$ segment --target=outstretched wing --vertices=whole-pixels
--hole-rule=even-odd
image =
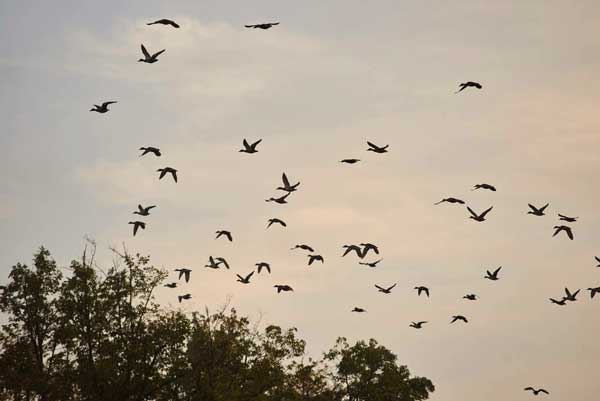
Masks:
[[[253,149],[263,140],[261,139],[257,140],[259,141],[254,142],[251,146]]]
[[[567,227],[565,230],[567,234],[571,241],[572,240],[574,239],[573,234],[571,228]]]
[[[378,285],[375,285],[376,288],[381,291],[385,291],[385,289]]]
[[[159,51],[152,55],[152,58],[157,58],[158,56],[166,51],[166,49],[162,49],[164,50]]]
[[[250,146],[246,139],[243,139],[243,145],[246,149],[250,148]]]
[[[501,270],[502,266],[498,267],[494,272],[493,275],[496,276],[499,272]]]
[[[467,205],[467,209],[473,217],[480,217],[468,206]]]
[[[285,173],[283,173],[282,176],[282,180],[284,184],[285,188],[290,187],[290,184],[288,179]]]
[[[105,101],[107,102],[103,102],[101,107],[104,108],[111,104],[117,103],[117,101]]]
[[[254,273],[254,271],[252,271],[252,272],[248,274],[245,278],[246,281],[250,281],[249,280],[252,276]]]
[[[534,206],[533,205],[528,203],[528,205],[533,212],[538,212],[541,210],[539,210]]]
[[[395,283],[395,284],[391,286],[388,288],[387,287],[387,291],[391,291],[395,286],[396,288],[397,283]]]
[[[482,213],[480,216],[482,218],[484,218],[493,208],[493,206],[492,206],[483,212]]]
[[[146,58],[150,58],[151,57],[147,50],[143,44],[141,44],[141,48],[142,52]]]
[[[379,149],[379,147],[378,146],[374,144],[369,141],[367,141],[368,146],[374,149]]]
[[[546,204],[546,205],[539,209],[541,211],[539,212],[544,212],[544,211],[549,205],[549,203]]]

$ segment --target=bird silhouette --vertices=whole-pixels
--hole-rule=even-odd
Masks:
[[[168,19],[160,19],[153,22],[148,23],[145,25],[151,25],[158,24],[171,26],[174,28],[180,28],[180,25],[179,25],[173,21]]]
[[[553,237],[560,233],[562,231],[564,231],[571,241],[572,240],[574,239],[572,231],[570,227],[568,226],[562,225],[560,226],[554,226],[555,231],[553,235],[552,234]]]
[[[314,262],[319,261],[322,263],[324,263],[324,258],[320,255],[308,254],[310,255],[307,255],[309,259],[308,264],[308,266],[312,265]]]
[[[213,268],[211,269],[216,269],[220,268],[219,263],[211,256],[209,256],[209,262],[203,267]]]
[[[369,251],[373,251],[375,254],[379,254],[379,250],[377,246],[373,244],[369,243],[362,243],[359,245],[363,247],[362,251],[362,255],[361,258],[363,258],[367,255]]]
[[[344,159],[340,161],[340,163],[353,164],[354,164],[360,161],[360,159],[357,159],[351,158],[349,159]]]
[[[554,304],[562,306],[566,305],[566,300],[564,298],[559,300],[553,299],[554,298],[549,298],[550,302]]]
[[[384,259],[380,259],[373,262],[359,262],[360,265],[369,266],[367,267],[375,268],[379,262],[380,262]]]
[[[275,287],[277,289],[277,293],[284,292],[293,291],[293,289],[291,286],[287,285],[274,285],[274,289]]]
[[[287,227],[287,224],[282,220],[278,218],[272,218],[268,220],[268,223],[267,228],[268,228],[273,224],[279,224],[284,227]]]
[[[137,214],[141,216],[148,216],[150,215],[149,211],[157,206],[154,206],[156,205],[146,207],[142,207],[142,206],[140,203],[138,206],[138,211],[134,211],[133,214]]]
[[[257,265],[257,271],[259,275],[264,267],[270,275],[271,271],[271,268],[269,263],[264,262],[260,262],[255,264],[256,267]]]
[[[596,293],[600,293],[600,287],[596,287],[594,288],[589,288],[586,290],[590,291],[590,297],[593,299]]]
[[[141,46],[141,50],[145,58],[141,58],[137,61],[151,64],[157,62],[158,60],[158,56],[163,53],[167,49],[164,49],[151,55],[147,50],[143,44]]]
[[[544,393],[548,395],[549,395],[549,392],[546,390],[542,388],[538,389],[537,390],[532,387],[527,387],[523,390],[526,391],[532,391],[532,393],[536,396],[540,393]]]
[[[191,271],[190,269],[185,268],[181,268],[179,269],[174,269],[174,271],[179,272],[178,280],[181,280],[182,277],[184,277],[186,283],[189,282]]]
[[[177,283],[173,282],[174,283],[168,283],[163,286],[165,287],[171,288],[175,288],[177,287]]]
[[[496,188],[493,186],[492,185],[483,183],[484,184],[477,184],[470,190],[473,191],[479,189],[484,189],[496,192]]]
[[[139,228],[143,229],[144,231],[146,227],[146,223],[139,221],[135,221],[127,223],[133,225],[133,236],[135,236]]]
[[[422,286],[421,286],[414,287],[415,291],[416,289],[419,297],[423,291],[425,293],[428,298],[429,296],[429,289],[426,287]]]
[[[503,266],[499,266],[492,274],[489,270],[486,271],[486,275],[485,278],[494,281],[499,280],[498,274],[502,267]]]
[[[187,300],[191,299],[191,293],[190,295],[189,293],[184,295],[178,296],[178,300],[180,304],[182,301],[183,300]]]
[[[221,257],[217,257],[213,259],[216,261],[217,265],[223,264],[226,268],[226,269],[230,269],[230,265],[228,263],[225,258]]]
[[[421,329],[423,324],[428,323],[427,321],[421,321],[417,322],[412,322],[409,326],[416,329]]]
[[[468,294],[464,296],[463,295],[463,299],[468,299],[466,300],[474,301],[478,299],[477,295],[473,294]]]
[[[447,198],[445,198],[441,200],[438,202],[434,203],[434,205],[438,205],[442,203],[450,203],[455,204],[453,203],[460,204],[465,204],[465,202],[463,200],[451,197]]]
[[[273,23],[263,23],[259,24],[243,25],[247,28],[258,29],[266,30],[272,28],[272,27],[280,24],[279,22],[275,22]]]
[[[218,235],[214,238],[216,239],[221,238],[219,237],[224,236],[231,242],[233,241],[231,232],[226,230],[219,230],[215,232]]]
[[[297,184],[291,185],[285,173],[284,174],[283,172],[282,177],[283,186],[275,188],[278,190],[280,190],[288,192],[293,192],[297,190],[297,188],[300,184],[300,182],[295,183]]]
[[[351,312],[362,313],[366,312],[366,310],[362,308],[358,307],[354,307]]]
[[[256,148],[259,143],[261,143],[262,139],[260,139],[250,145],[245,138],[244,140],[243,138],[243,144],[244,148],[239,150],[239,152],[240,152],[251,154],[259,152]]]
[[[451,320],[450,324],[454,323],[459,320],[465,322],[463,323],[468,323],[468,322],[467,318],[461,315],[454,315],[456,316],[452,316],[452,320]]]
[[[367,143],[369,147],[367,150],[368,151],[372,151],[372,152],[381,154],[382,153],[386,153],[389,146],[390,145],[386,145],[382,147],[380,147],[376,145],[371,142],[367,141]]]
[[[304,244],[298,244],[291,248],[290,249],[290,250],[301,249],[310,252],[314,252],[314,249],[308,245]]]
[[[560,222],[561,221],[571,222],[570,223],[576,222],[579,217],[570,217],[560,214],[558,214]]]
[[[360,246],[351,244],[353,245],[343,245],[343,248],[345,248],[345,250],[341,257],[343,257],[350,253],[351,252],[356,252],[356,253],[359,258],[363,258],[364,256],[362,252],[362,250]]]
[[[280,204],[286,204],[287,202],[286,198],[291,194],[289,192],[284,195],[278,198],[271,197],[268,199],[264,201],[269,202],[274,202]]]
[[[459,84],[459,90],[456,92],[454,93],[458,93],[469,87],[473,87],[478,89],[482,89],[482,85],[479,83],[471,81],[470,81],[463,83]]]
[[[390,294],[392,289],[395,287],[396,287],[397,283],[395,283],[395,284],[387,288],[384,288],[378,285],[375,285],[379,292],[386,294]]]
[[[572,302],[576,301],[576,297],[580,291],[580,289],[576,290],[575,292],[571,293],[569,289],[565,287],[565,291],[566,295],[567,296],[563,297],[563,300]]]
[[[149,146],[151,147],[142,147],[138,149],[144,152],[138,157],[141,157],[149,153],[153,153],[155,156],[160,157],[161,155],[160,149],[153,147]]]
[[[94,104],[92,109],[90,109],[90,111],[97,112],[101,114],[103,114],[109,111],[108,105],[109,107],[109,105],[117,103],[117,101],[106,101],[99,105]]]
[[[167,167],[159,169],[158,168],[157,172],[160,172],[159,179],[159,180],[163,178],[167,173],[170,173],[172,176],[174,181],[177,183],[177,171],[179,171],[175,169],[170,167]]]
[[[527,214],[531,214],[537,216],[542,216],[546,215],[544,213],[545,209],[549,206],[548,202],[547,204],[540,208],[537,208],[533,205],[532,204],[528,204],[528,205],[531,210],[527,212]]]
[[[478,222],[482,222],[485,221],[485,217],[493,208],[493,206],[492,206],[484,211],[480,214],[479,215],[473,211],[470,207],[467,206],[467,208],[471,215],[469,218],[474,220]]]
[[[238,274],[236,274],[238,278],[237,281],[244,284],[248,284],[250,283],[250,279],[254,273],[254,271],[253,271],[247,275],[248,276],[243,277]]]

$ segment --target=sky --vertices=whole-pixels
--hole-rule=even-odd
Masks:
[[[5,277],[16,262],[29,263],[38,246],[45,245],[63,267],[81,254],[88,236],[97,242],[99,264],[111,265],[111,246],[151,255],[154,265],[168,269],[191,267],[193,279],[176,290],[162,289],[156,294],[166,309],[215,310],[227,302],[252,319],[298,329],[311,355],[320,356],[340,335],[352,340],[374,338],[397,354],[414,374],[429,377],[437,387],[431,401],[529,400],[525,386],[546,387],[551,393],[547,400],[593,401],[600,391],[597,375],[600,298],[590,299],[586,288],[600,286],[600,268],[595,268],[600,226],[598,175],[600,170],[599,135],[600,4],[596,1],[379,1],[340,0],[318,1],[62,1],[0,1],[0,133],[0,172],[0,277]],[[356,256],[341,258],[342,245],[362,242],[378,244],[383,260],[374,270],[358,265]],[[284,206],[265,202],[281,184],[282,171],[301,185]],[[133,238],[129,222],[138,203],[155,205],[146,229]],[[483,224],[469,219],[465,206],[433,203],[449,196],[462,198],[477,211],[495,206]],[[581,217],[572,227],[576,240],[552,235],[558,213]],[[246,275],[262,260],[272,265],[272,275],[255,274],[249,286],[235,282],[235,273]],[[325,263],[308,267],[306,254],[289,248],[307,242],[325,257]],[[548,297],[561,298],[564,286],[582,291],[577,302],[561,307],[550,304]],[[167,49],[156,64],[138,63],[141,42],[152,52]],[[209,255],[227,257],[231,271],[204,269]],[[179,183],[158,179],[158,167],[178,168]],[[238,153],[243,139],[262,140],[255,155]],[[90,106],[106,100],[117,100],[108,114],[89,113]],[[268,31],[244,29],[243,24],[278,21],[282,24]],[[181,29],[144,25],[158,18],[176,19]],[[159,146],[163,156],[138,158],[140,146]],[[527,204],[550,204],[544,217],[527,215]],[[479,81],[484,87],[455,94],[459,82]],[[386,155],[367,152],[367,140],[390,147]],[[485,270],[503,266],[499,281],[484,280]],[[215,230],[231,230],[235,241],[214,240]],[[265,228],[268,218],[283,218],[289,226]],[[295,292],[276,295],[274,284],[291,284]],[[430,286],[431,298],[418,297],[413,286]],[[399,283],[390,295],[377,293],[374,284],[386,286]],[[497,192],[469,189],[483,182],[497,186]],[[448,324],[454,314],[466,315],[469,324]],[[179,306],[176,295],[191,292],[193,299]],[[417,320],[429,321],[421,331],[407,326]],[[480,295],[476,303],[461,299],[467,292]],[[356,165],[339,164],[343,158],[360,158]],[[365,314],[349,313],[355,305],[367,309]]]

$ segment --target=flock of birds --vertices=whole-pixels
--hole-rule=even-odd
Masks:
[[[347,244],[342,246],[343,250],[341,258],[353,253],[359,258],[358,264],[375,269],[384,258],[369,261],[363,261],[370,254],[379,255],[380,251],[377,245],[367,242],[358,244]],[[292,184],[285,173],[282,173],[282,185],[276,188],[282,195],[272,196],[264,201],[286,205],[288,197],[298,189],[300,182]],[[266,262],[257,262],[253,270],[245,275],[236,274],[238,283],[249,285],[254,274],[260,274],[264,271],[271,275],[271,265]],[[325,263],[324,257],[315,251],[313,247],[306,244],[296,244],[291,250],[300,250],[306,252],[308,267],[316,262]],[[560,298],[548,298],[552,304],[563,306],[577,300],[580,289],[572,291],[565,287],[565,295]],[[166,49],[151,54],[142,43],[141,48],[143,57],[137,61],[151,64],[158,62],[158,58]],[[204,266],[212,269],[231,268],[226,258],[209,256],[208,263]],[[469,214],[469,218],[477,222],[484,222],[493,208],[493,205],[478,214],[468,204],[466,208]],[[262,139],[250,143],[244,138],[239,153],[256,154]],[[160,180],[169,174],[176,184],[178,179],[178,170],[168,166],[157,170]],[[564,231],[570,240],[574,239],[572,227],[560,223],[554,227],[553,237]],[[539,217],[544,216],[549,204],[539,207],[529,204],[528,214]],[[110,105],[118,103],[115,101],[107,101],[95,106],[90,110],[101,114],[108,113]],[[378,154],[388,153],[389,145],[380,146],[368,141],[368,151]],[[152,146],[139,148],[142,152],[139,157],[151,154],[157,157],[162,156],[160,149]],[[156,206],[144,206],[140,204],[133,213],[146,218]],[[189,282],[192,270],[188,268],[174,269],[178,274],[178,280]],[[246,28],[267,30],[279,24],[279,22],[245,25]],[[168,19],[160,19],[146,25],[161,25],[179,28],[180,24]],[[466,205],[466,201],[453,197],[446,197],[433,205],[439,205],[444,203]],[[458,93],[468,88],[483,89],[479,82],[468,81],[459,85]],[[499,281],[501,266],[492,271],[487,270],[484,278],[493,281]],[[471,190],[484,190],[496,193],[496,187],[485,182],[474,186]],[[217,230],[215,239],[223,238],[233,243],[233,234],[226,230]],[[133,227],[133,236],[137,234],[139,229],[143,230],[147,227],[144,221],[137,220],[129,222]],[[387,286],[375,285],[376,290],[383,294],[391,294],[397,283]],[[276,224],[287,228],[286,222],[278,218],[270,218],[267,223],[267,229]],[[294,291],[289,284],[278,284],[273,286],[278,293]],[[575,223],[579,217],[571,217],[558,213],[559,222]],[[417,296],[425,295],[429,299],[430,288],[423,286],[416,286]],[[546,389],[540,388],[526,387],[524,391],[531,391],[535,396],[541,393],[550,394]],[[451,316],[450,325],[457,322],[468,323],[468,319],[462,315]],[[409,326],[415,329],[422,329],[426,321],[411,322]],[[193,295],[187,293],[177,296],[179,303],[191,299]],[[339,163],[352,164],[360,162],[358,158],[341,159]],[[591,299],[600,292],[600,287],[589,287]],[[462,298],[471,301],[478,301],[478,295],[469,293]],[[365,313],[366,309],[356,306],[350,312]],[[164,287],[177,288],[178,282],[169,282]],[[600,257],[595,257],[596,261],[600,264]]]

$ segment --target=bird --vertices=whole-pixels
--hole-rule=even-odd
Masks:
[[[142,207],[142,206],[140,203],[138,206],[138,211],[134,211],[133,214],[137,214],[141,216],[146,216],[150,215],[149,211],[157,206],[154,206],[156,205],[146,207]]]
[[[421,321],[417,322],[413,322],[408,326],[417,329],[421,329],[423,324],[428,323],[427,321]]]
[[[263,140],[261,139],[260,139],[250,145],[245,138],[244,140],[243,138],[243,144],[244,148],[239,150],[239,152],[240,152],[251,154],[259,152],[256,148],[258,144]]]
[[[366,312],[366,310],[362,308],[358,307],[354,307],[351,312],[362,313]]]
[[[127,223],[133,225],[133,236],[135,236],[139,228],[145,230],[146,226],[146,223],[139,221],[135,221]]]
[[[459,320],[465,322],[463,323],[468,323],[468,319],[461,315],[454,315],[456,316],[452,316],[452,321],[450,322],[451,324],[454,323]]]
[[[209,262],[204,267],[212,268],[213,269],[217,269],[220,267],[218,262],[216,262],[214,258],[211,256],[209,256]]]
[[[219,230],[215,232],[218,235],[214,238],[217,239],[221,237],[221,236],[225,236],[231,243],[232,241],[232,235],[230,231],[224,230]]]
[[[173,270],[179,272],[178,280],[182,280],[181,279],[183,276],[187,284],[187,282],[189,282],[191,271],[190,269],[185,268],[181,268],[179,269],[175,269]]]
[[[228,263],[225,258],[221,257],[217,257],[213,259],[217,262],[217,265],[223,264],[226,268],[226,269],[230,269],[230,265]]]
[[[479,222],[481,222],[485,221],[485,217],[493,208],[493,206],[484,211],[480,214],[479,215],[474,212],[468,205],[467,208],[470,213],[471,213],[471,217],[470,215],[469,218]]]
[[[308,245],[304,244],[298,244],[291,248],[290,249],[290,250],[301,249],[310,252],[314,252],[314,249]]]
[[[474,294],[468,294],[464,296],[463,295],[463,299],[465,299],[469,300],[474,301],[478,299],[478,296]]]
[[[567,296],[563,297],[563,300],[572,302],[576,301],[576,297],[580,291],[580,289],[572,293],[571,293],[569,289],[565,287],[565,291],[566,295]]]
[[[165,287],[171,288],[175,288],[177,287],[177,283],[173,282],[174,283],[168,283],[163,286]]]
[[[243,277],[238,274],[236,274],[238,278],[237,281],[243,284],[248,284],[250,283],[250,279],[254,273],[254,271],[253,271],[250,273],[245,277]]]
[[[573,240],[573,234],[571,228],[568,226],[562,225],[560,226],[554,226],[555,231],[553,235],[553,237],[555,236],[562,231],[565,231],[570,240]]]
[[[362,243],[359,245],[363,247],[362,254],[361,258],[364,258],[371,249],[375,254],[379,254],[379,250],[377,246],[373,244],[369,243]]]
[[[269,263],[264,262],[260,262],[255,264],[256,267],[257,265],[257,271],[259,275],[264,267],[270,275],[271,271],[271,268]]]
[[[160,149],[153,147],[149,146],[151,147],[142,147],[138,149],[144,152],[138,157],[141,157],[149,153],[153,153],[155,156],[160,157],[161,155]]]
[[[287,285],[274,285],[274,288],[277,288],[277,293],[284,292],[293,291],[293,289],[291,286]]]
[[[478,89],[482,89],[482,85],[479,83],[471,81],[470,81],[463,83],[459,84],[459,88],[461,88],[456,92],[454,93],[458,93],[462,91],[468,87],[473,87]]]
[[[595,259],[599,264],[595,267],[600,267],[600,258],[596,256],[594,257]]]
[[[537,216],[542,216],[546,215],[544,213],[545,209],[549,206],[548,202],[546,205],[540,208],[537,208],[531,204],[528,204],[528,205],[531,210],[527,212],[527,214],[531,214]]]
[[[353,251],[356,252],[356,253],[359,258],[363,258],[364,257],[361,247],[357,245],[343,245],[343,248],[345,248],[345,250],[343,254],[342,253],[342,257],[346,256],[349,253]]]
[[[368,266],[372,268],[375,268],[379,262],[380,262],[384,259],[380,259],[373,262],[359,262],[360,265],[363,265]]]
[[[381,154],[382,153],[386,153],[389,146],[389,144],[382,147],[380,147],[376,145],[371,142],[367,141],[367,143],[369,147],[367,150],[368,151],[372,151],[372,152]]]
[[[180,304],[182,301],[183,300],[187,300],[191,299],[191,294],[187,293],[189,294],[181,295],[183,296],[178,296],[178,300]]]
[[[560,214],[558,214],[559,218],[559,220],[569,222],[571,223],[576,222],[579,217],[570,217]]]
[[[550,302],[554,304],[562,306],[566,305],[566,300],[564,298],[560,300],[552,299],[554,298],[549,298]]]
[[[600,287],[597,287],[593,288],[589,288],[586,290],[590,291],[590,295],[592,299],[593,299],[596,293],[600,293]]]
[[[174,181],[177,183],[177,170],[173,168],[169,167],[165,167],[165,168],[158,169],[157,172],[160,172],[159,179],[159,180],[163,178],[167,173],[170,173],[172,176]]]
[[[441,200],[438,202],[434,203],[434,205],[438,205],[445,202],[455,204],[453,203],[461,204],[465,204],[465,202],[463,200],[451,197],[447,198],[445,198]]]
[[[272,27],[280,24],[279,22],[275,22],[273,23],[263,23],[259,24],[243,25],[247,28],[248,28],[257,29],[255,28],[266,30],[272,28]]]
[[[285,173],[283,173],[282,176],[283,185],[282,187],[278,187],[275,189],[289,192],[293,192],[297,190],[297,188],[300,184],[300,182],[295,183],[297,184],[291,185]]]
[[[418,291],[418,296],[420,296],[423,291],[429,298],[429,289],[426,287],[422,286],[418,286],[413,288]]]
[[[319,261],[322,263],[324,263],[324,258],[320,255],[309,254],[308,257],[309,258],[308,265],[309,266],[313,264],[313,262]]]
[[[287,204],[286,198],[291,194],[289,192],[284,195],[278,198],[276,198],[272,197],[264,201],[269,202],[274,202],[280,204]]]
[[[284,227],[287,227],[287,224],[282,220],[278,218],[272,218],[268,220],[268,224],[267,228],[269,228],[271,225],[276,223],[279,224]]]
[[[496,188],[493,186],[492,185],[483,183],[484,184],[477,184],[470,190],[473,191],[479,189],[484,189],[496,192]]]
[[[528,387],[524,388],[524,391],[532,391],[535,396],[536,396],[540,393],[544,393],[548,395],[549,395],[549,392],[546,390],[542,388],[538,389],[537,390],[532,387]]]
[[[148,23],[145,25],[153,25],[155,24],[168,25],[172,26],[174,28],[180,28],[180,25],[173,21],[168,19],[160,19],[153,22]]]
[[[109,105],[117,103],[117,101],[106,101],[99,105],[94,104],[92,109],[90,109],[90,111],[99,112],[97,113],[103,114],[109,111],[108,105],[109,107]]]
[[[340,161],[340,163],[353,164],[354,164],[360,161],[360,159],[355,159],[351,158],[349,159],[344,159]]]
[[[499,279],[498,274],[502,267],[503,266],[499,266],[492,274],[489,270],[486,271],[486,275],[484,278],[494,281],[498,280]]]
[[[379,292],[386,294],[390,294],[392,289],[398,284],[396,282],[395,284],[387,288],[384,288],[378,285],[375,285]]]
[[[143,62],[151,64],[157,62],[158,60],[158,56],[167,50],[165,49],[151,55],[150,54],[147,50],[143,44],[141,46],[142,53],[144,54],[144,58],[140,58],[137,62]]]

